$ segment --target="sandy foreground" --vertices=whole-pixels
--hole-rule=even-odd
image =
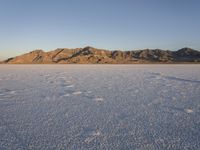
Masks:
[[[114,149],[162,150],[181,149],[196,150],[200,149],[200,65],[0,65],[0,150],[15,149],[23,150],[33,149],[35,150],[40,149],[44,150],[55,149],[68,149],[72,150],[83,149]]]

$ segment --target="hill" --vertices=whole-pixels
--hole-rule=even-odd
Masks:
[[[74,49],[60,48],[49,52],[45,52],[42,50],[35,50],[29,53],[24,54],[16,57],[10,58],[4,61],[3,62],[3,63],[10,64],[122,64],[143,63],[183,63],[187,62],[194,63],[200,63],[200,51],[195,50],[188,48],[183,48],[179,50],[175,51],[155,49],[150,49],[131,51],[119,51],[121,50],[112,51],[90,47],[86,47],[84,48],[78,48]]]

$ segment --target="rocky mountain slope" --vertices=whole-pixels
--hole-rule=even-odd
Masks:
[[[26,54],[5,60],[3,63],[10,64],[75,64],[107,64],[105,63],[112,64],[121,64],[142,63],[170,63],[193,62],[199,62],[200,64],[200,51],[195,50],[188,48],[183,48],[177,51],[162,50],[158,49],[150,50],[150,49],[131,51],[112,51],[100,49],[98,49],[91,47],[87,47],[83,48],[69,49],[65,48],[61,49],[57,49],[53,51],[47,52],[45,52],[41,50],[36,50]]]

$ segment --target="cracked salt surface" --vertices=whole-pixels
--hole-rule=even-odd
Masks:
[[[62,96],[66,97],[69,97],[71,95],[69,94],[66,94]]]
[[[196,150],[200,149],[200,143],[199,139],[200,133],[200,65],[55,65],[0,65],[0,102],[0,149],[4,150],[11,149],[41,149],[45,150],[52,149],[70,149],[74,150],[81,149],[109,149],[113,150],[122,149],[145,149],[152,150],[191,149]]]
[[[74,95],[79,95],[83,93],[81,91],[77,91],[72,93]]]
[[[184,110],[188,113],[193,113],[193,110],[191,109],[186,109]]]
[[[74,87],[74,85],[73,85],[69,85],[65,87],[70,88]]]
[[[98,102],[103,102],[105,100],[102,98],[95,98],[94,100]]]

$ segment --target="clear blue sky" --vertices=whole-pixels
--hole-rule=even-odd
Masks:
[[[186,46],[197,49],[200,49],[200,0],[0,0],[0,59],[13,56],[36,49],[52,50],[56,48],[69,47],[67,48],[83,47],[88,45],[100,48],[130,50],[136,49],[153,48],[170,49],[175,50]]]

